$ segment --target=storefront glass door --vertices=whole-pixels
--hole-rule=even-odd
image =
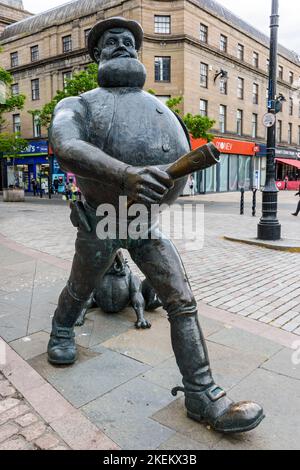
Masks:
[[[235,191],[237,190],[238,182],[238,156],[236,155],[230,155],[229,164],[229,191]]]

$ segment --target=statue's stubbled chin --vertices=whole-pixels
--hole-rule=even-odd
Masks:
[[[98,70],[98,83],[100,87],[110,88],[115,87],[124,87],[143,88],[146,80],[146,70],[143,64],[138,59],[120,57],[100,62]]]

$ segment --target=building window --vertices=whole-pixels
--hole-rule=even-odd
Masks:
[[[253,66],[256,68],[260,67],[259,66],[259,54],[257,52],[253,52]]]
[[[201,99],[200,102],[200,115],[204,117],[208,115],[208,101],[206,100]]]
[[[33,79],[35,80],[31,80],[31,84],[32,100],[35,101],[40,99],[39,79]]]
[[[226,106],[224,105],[220,105],[219,112],[219,127],[220,133],[225,133],[226,131]]]
[[[155,15],[154,19],[155,29],[154,27],[155,33],[162,34],[170,34],[171,32],[171,17],[169,16],[163,16]]]
[[[244,60],[244,47],[243,45],[239,43],[237,46],[237,58],[242,61]]]
[[[284,69],[283,71],[283,66],[279,66],[278,72],[279,76],[279,79],[282,80],[283,80],[283,75]]]
[[[63,53],[68,53],[72,51],[72,37],[73,36],[69,35],[62,38],[62,43]]]
[[[237,135],[241,136],[243,132],[243,111],[241,110],[237,110]]]
[[[237,97],[240,99],[244,99],[244,79],[239,77],[238,76],[237,85]]]
[[[289,82],[292,86],[294,82],[294,76],[293,72],[289,72]]]
[[[72,79],[72,71],[68,71],[63,73],[63,87],[65,90],[67,83],[67,81],[71,79]]]
[[[34,62],[39,60],[39,47],[40,46],[36,45],[30,48],[31,54],[31,62]]]
[[[252,115],[252,138],[257,138],[258,122],[258,115],[254,113]]]
[[[291,145],[292,143],[292,135],[293,127],[292,123],[289,123],[288,126],[288,144]]]
[[[171,74],[171,58],[169,57],[155,57],[155,81],[158,82],[170,82]]]
[[[200,24],[200,41],[204,43],[207,43],[208,41],[208,27],[206,25],[202,24]]]
[[[258,104],[259,100],[259,85],[255,83],[253,83],[253,104]]]
[[[293,106],[294,108],[293,98],[289,98],[289,115],[292,116],[293,116]]]
[[[33,136],[36,137],[40,137],[41,135],[41,127],[40,120],[39,116],[35,115],[33,117]]]
[[[277,129],[276,134],[277,142],[280,143],[282,142],[282,122],[281,120],[277,120]]]
[[[86,49],[88,45],[88,37],[91,30],[91,28],[88,28],[90,29],[86,29],[84,32],[85,45]]]
[[[13,117],[13,132],[16,133],[21,133],[21,123],[20,114],[14,114]]]
[[[204,63],[201,63],[200,66],[200,86],[206,88],[208,88],[208,65]]]
[[[228,41],[227,37],[225,35],[221,34],[220,37],[220,51],[227,53],[227,49]]]
[[[19,95],[19,85],[20,84],[16,83],[12,85],[11,88],[11,92],[13,96],[15,96]]]
[[[17,67],[19,64],[18,56],[18,52],[14,52],[10,54],[11,62],[11,67],[14,68],[12,67]]]
[[[220,89],[220,93],[226,95],[227,95],[227,80],[225,79],[220,78],[220,85],[219,83]]]

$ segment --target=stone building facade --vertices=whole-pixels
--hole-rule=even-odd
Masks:
[[[267,101],[269,41],[264,35],[213,0],[77,0],[6,27],[1,36],[1,43],[4,50],[2,57],[5,67],[13,73],[16,91],[27,94],[26,108],[18,115],[7,117],[12,130],[21,129],[22,135],[28,139],[47,138],[47,129],[39,129],[28,110],[39,109],[54,96],[57,90],[62,88],[65,79],[75,72],[83,69],[90,61],[86,48],[86,35],[97,20],[113,16],[121,16],[138,20],[145,30],[145,41],[139,56],[149,72],[145,89],[152,89],[162,101],[171,96],[183,96],[182,112],[207,115],[215,121],[213,132],[224,142],[220,148],[225,150],[230,147],[231,139],[253,144],[252,157],[257,146],[265,141],[266,131],[262,123]],[[300,144],[300,109],[298,92],[300,73],[300,60],[298,54],[279,46],[279,67],[278,90],[286,99],[277,122],[279,147],[297,149]],[[215,190],[221,175],[211,175],[214,184],[206,190]],[[263,170],[263,166],[257,165],[257,171]],[[229,177],[230,167],[223,178]],[[253,172],[256,168],[256,162],[252,167]]]
[[[22,0],[0,0],[0,34],[2,33],[6,26],[19,21],[30,16],[32,14],[24,10],[23,4]]]

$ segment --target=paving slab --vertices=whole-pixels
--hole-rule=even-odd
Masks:
[[[149,367],[128,357],[123,356],[112,351],[108,351],[100,355],[95,353],[93,358],[83,361],[79,361],[74,365],[70,367],[54,367],[46,363],[46,357],[40,356],[39,364],[35,358],[30,362],[33,367],[35,366],[39,373],[61,393],[71,403],[76,407],[80,407],[101,396],[114,388],[148,370]]]
[[[6,315],[0,318],[0,335],[6,342],[10,342],[17,339],[24,337],[27,333],[28,319],[29,313],[27,311],[15,313],[13,311],[8,315]]]
[[[170,337],[170,328],[168,320],[165,318],[159,317],[153,321],[152,328],[148,330],[137,330],[133,329],[103,343],[103,346],[135,359],[149,365],[154,366],[173,356]]]
[[[124,449],[153,449],[157,447],[174,433],[170,430],[152,421],[148,417],[174,400],[171,393],[156,385],[150,384],[138,377],[116,388],[103,396],[83,407],[81,409],[88,417],[93,422]]]
[[[21,338],[21,339],[10,342],[10,346],[25,360],[31,359],[36,356],[46,353],[47,349],[47,345],[49,340],[49,334],[45,332],[41,331],[40,332]]]
[[[218,443],[222,439],[222,435],[213,431],[205,425],[196,422],[188,418],[186,414],[186,410],[184,404],[184,398],[181,398],[174,401],[163,409],[155,413],[152,417],[152,419],[169,428],[174,431],[183,435],[187,438],[204,445],[210,448]]]
[[[172,436],[169,439],[159,446],[158,450],[171,450],[182,451],[203,450],[208,450],[208,447],[205,445],[188,438],[182,434],[181,433],[177,433]]]
[[[107,314],[101,311],[102,310],[98,308],[90,310],[86,317],[89,321],[93,322],[93,324],[88,344],[89,348],[105,342],[106,341],[116,337],[134,327],[134,324],[127,320],[125,316],[122,313],[118,314]],[[81,330],[80,327],[76,329],[77,334],[80,334]]]
[[[242,400],[249,399],[254,400],[261,404],[264,408],[266,417],[259,427],[249,433],[229,438],[223,438],[215,448],[229,450],[233,449],[242,450],[299,450],[300,446],[300,429],[299,425],[300,405],[300,381],[265,370],[260,369],[255,371],[245,379],[231,391],[230,396],[235,400]]]
[[[283,348],[279,344],[240,329],[230,327],[226,327],[216,333],[209,336],[209,340],[215,343],[224,345],[237,350],[252,354],[253,353],[264,356],[268,358],[275,354]]]
[[[266,359],[265,356],[256,354],[250,354],[246,352],[238,351],[229,347],[213,343],[208,340],[207,343],[212,371],[215,382],[227,390],[229,390],[258,367],[264,363]]]
[[[298,350],[285,349],[281,351],[275,355],[261,366],[263,367],[261,368],[271,371],[296,379],[300,380],[300,340],[298,343]]]
[[[142,375],[143,379],[144,379],[150,382],[158,385],[164,388],[170,392],[175,386],[182,386],[182,377],[176,363],[175,357],[172,357],[154,367],[149,370],[149,371]]]
[[[125,383],[86,405],[81,409],[100,427],[105,427],[106,423],[110,423],[117,427],[120,422],[139,420],[148,417],[174,400],[171,394],[171,392],[155,384],[151,384],[139,376]]]

